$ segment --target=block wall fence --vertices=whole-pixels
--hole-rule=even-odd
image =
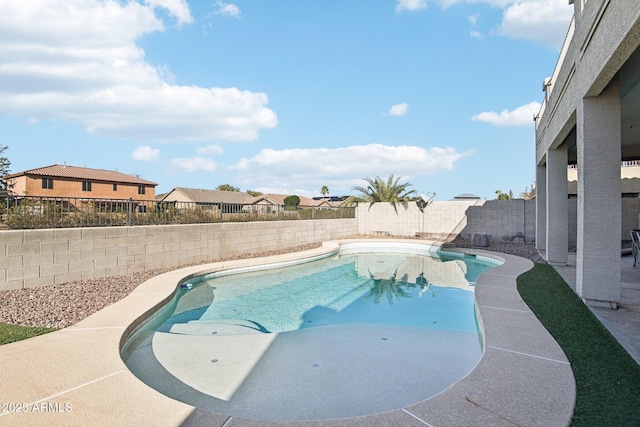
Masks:
[[[357,232],[357,218],[341,219],[182,225],[51,229],[41,230],[0,230],[0,290],[28,288],[57,284],[73,281],[128,274],[162,268],[173,268],[201,262],[213,261],[224,257],[283,249],[299,245],[354,236]]]
[[[435,201],[425,208],[423,213],[415,203],[409,203],[406,208],[401,205],[397,205],[397,213],[390,205],[382,203],[359,205],[357,211],[359,233],[363,235],[392,235],[410,237],[418,235],[433,239],[451,239],[458,235],[467,239],[475,232],[487,233],[493,240],[512,241],[517,238],[531,242],[535,240],[535,201],[529,200],[462,200],[458,201]]]
[[[361,204],[357,210],[359,235],[391,235],[409,237],[419,235],[433,239],[452,239],[458,235],[468,239],[475,232],[487,233],[493,241],[518,241],[522,238],[527,242],[535,242],[535,225],[536,215],[535,200],[481,200],[433,202],[421,212],[415,203],[409,203],[406,209],[398,204],[396,212],[389,204],[377,203],[373,205]],[[630,240],[630,230],[640,228],[640,198],[621,198],[621,241]],[[568,199],[568,235],[569,245],[574,247],[577,239],[577,199]]]
[[[535,201],[515,200],[499,201],[470,200],[433,202],[421,212],[415,203],[410,203],[407,207],[397,206],[397,213],[389,203],[359,204],[355,218],[341,219],[154,226],[77,228],[37,230],[0,230],[0,291],[50,285],[72,281],[128,274],[162,268],[173,268],[238,255],[284,249],[304,244],[357,236],[377,236],[420,237],[437,240],[450,240],[459,235],[467,239],[475,232],[487,233],[493,241],[522,241],[533,242],[535,238]],[[629,230],[639,228],[640,199],[623,198],[621,240],[629,240]],[[576,245],[577,203],[570,198],[568,211],[569,245]]]

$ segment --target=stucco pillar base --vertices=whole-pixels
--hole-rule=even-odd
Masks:
[[[589,307],[600,308],[614,309],[618,309],[618,305],[617,302],[611,301],[604,301],[582,298],[583,303]]]
[[[568,264],[568,262],[556,261],[547,261],[548,264],[552,266],[567,266]]]

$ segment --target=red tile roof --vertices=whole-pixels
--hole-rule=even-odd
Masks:
[[[25,175],[32,176],[39,176],[57,178],[65,178],[94,181],[134,184],[141,185],[156,186],[159,184],[131,175],[129,175],[116,171],[64,165],[52,165],[46,167],[38,168],[8,175],[3,178],[7,179]]]

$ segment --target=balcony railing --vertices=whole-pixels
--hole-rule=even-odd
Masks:
[[[545,79],[544,86],[545,96],[540,109],[535,119],[536,130],[540,122],[540,118],[543,116],[552,93],[556,85],[557,80],[575,32],[575,16],[572,18],[566,35],[557,61],[551,78]]]
[[[0,208],[1,221],[0,226],[13,229],[31,229],[83,227],[153,225],[264,221],[355,218],[355,207],[265,205],[261,204],[252,205],[220,202],[214,203],[203,203],[168,201],[163,202],[127,199],[108,199],[13,196],[4,196]]]

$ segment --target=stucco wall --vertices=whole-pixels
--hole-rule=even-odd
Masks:
[[[176,267],[246,253],[256,253],[357,235],[357,219],[333,219],[327,220],[285,221],[184,225],[120,227],[32,230],[10,230],[0,231],[0,290],[17,289],[56,284],[71,281],[126,274],[160,268]]]
[[[621,218],[622,222],[621,229],[621,241],[626,240],[630,240],[630,232],[631,230],[640,228],[639,220],[640,204],[640,198],[621,198]],[[575,246],[577,242],[577,199],[570,199],[568,207],[568,216],[569,246]]]

